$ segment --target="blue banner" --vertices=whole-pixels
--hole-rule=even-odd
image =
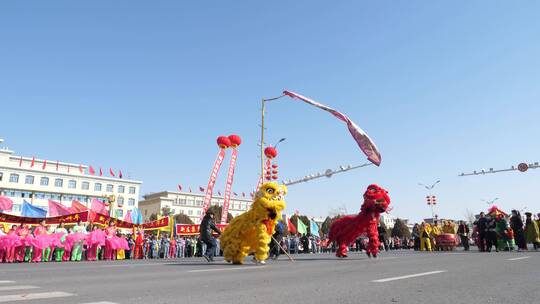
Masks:
[[[21,215],[24,217],[45,218],[47,214],[47,210],[40,208],[29,203],[25,200],[23,203]]]

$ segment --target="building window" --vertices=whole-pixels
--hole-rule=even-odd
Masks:
[[[135,199],[131,198],[129,199],[128,200],[128,206],[134,206],[135,204]]]
[[[113,185],[111,184],[107,184],[106,187],[106,191],[109,192],[113,192]]]
[[[88,190],[89,188],[89,182],[85,181],[81,183],[83,184],[81,185],[83,190]]]
[[[63,179],[55,179],[55,187],[63,187]]]
[[[187,203],[186,199],[178,199],[175,201],[176,205],[186,205],[186,201]]]
[[[193,215],[193,210],[188,210],[188,215]]]
[[[49,184],[49,178],[47,177],[41,177],[40,181],[40,185],[43,186],[48,186]]]
[[[201,210],[198,210],[197,212],[197,216],[198,214],[200,216],[201,214]]]
[[[179,214],[184,214],[184,210],[182,209],[180,209],[179,212]]]
[[[119,185],[118,188],[118,193],[124,193],[125,191],[125,186],[121,185]]]
[[[196,200],[196,205],[198,206],[202,206],[203,205],[203,201],[201,200]]]
[[[117,203],[120,208],[121,207],[123,206],[124,202],[124,198],[120,196],[119,198],[118,196]]]
[[[135,187],[129,187],[129,194],[135,194],[136,190],[135,191]]]
[[[116,216],[116,218],[122,218],[123,216],[123,210],[121,209],[117,209],[115,210]]]
[[[25,184],[34,184],[34,176],[28,175],[27,175],[25,179]]]
[[[71,189],[75,189],[76,187],[76,180],[69,180],[68,184],[68,188]]]
[[[20,204],[13,204],[13,206],[12,211],[15,212],[20,212],[21,210],[22,205]]]
[[[95,183],[94,190],[95,191],[101,191],[102,187],[102,184],[100,183]]]
[[[19,177],[19,175],[17,174],[10,174],[10,182],[14,183],[18,183]]]

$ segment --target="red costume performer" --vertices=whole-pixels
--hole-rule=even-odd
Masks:
[[[337,243],[338,248],[336,254],[337,257],[347,257],[347,246],[358,238],[361,234],[367,234],[369,241],[366,252],[369,257],[376,257],[379,251],[379,237],[377,228],[379,220],[380,213],[386,212],[390,203],[390,198],[387,191],[377,185],[373,184],[369,185],[364,195],[364,202],[361,207],[361,212],[357,215],[349,215],[338,219],[331,224],[329,235],[329,240]]]
[[[142,259],[143,257],[143,248],[144,242],[143,231],[138,231],[137,234],[137,236],[135,240],[134,259]]]

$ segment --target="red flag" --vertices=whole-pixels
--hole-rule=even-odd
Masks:
[[[70,171],[70,166],[68,164],[67,168],[68,174]]]
[[[244,191],[243,193],[242,191],[242,196],[245,197],[246,196]]]
[[[288,217],[287,221],[287,225],[289,233],[294,234],[298,233],[297,232],[296,228],[292,223]]]
[[[109,172],[112,177],[115,177],[115,174],[113,170],[111,169],[113,168],[109,168]]]
[[[47,162],[45,159],[42,166],[42,170],[45,170],[46,168]]]
[[[179,183],[178,185],[178,190],[181,191],[182,191],[182,187]]]
[[[31,166],[29,167],[34,167],[35,161],[35,157],[33,157],[31,162]]]
[[[120,169],[119,171],[119,175],[118,175],[121,180],[123,177],[122,171]]]
[[[233,192],[234,197],[235,196],[237,196],[239,195],[235,192]]]
[[[99,176],[102,176],[103,174],[102,169],[100,166],[99,172]]]
[[[199,189],[202,193],[203,192],[206,190],[204,188],[200,186]]]
[[[222,195],[219,189],[218,191],[218,195],[221,196]]]
[[[192,190],[190,186],[189,188],[189,192],[192,193]]]
[[[91,208],[91,210],[97,213],[107,215],[108,213],[107,209],[104,203],[105,202],[100,201],[96,199],[92,199]]]
[[[19,167],[21,167],[22,166],[23,158],[21,155],[19,163]]]
[[[89,166],[89,172],[91,175],[95,175],[96,172],[95,171],[93,167],[91,166]]]
[[[82,174],[84,171],[81,163],[79,166],[79,172]]]
[[[59,169],[59,162],[57,159],[56,166],[56,171],[60,170]]]
[[[132,220],[132,214],[131,216],[132,211],[130,210],[128,210],[124,218],[124,221],[130,223],[134,222]]]
[[[49,216],[51,217],[67,215],[72,213],[71,210],[67,207],[58,202],[52,201],[53,200],[48,200],[49,211]]]
[[[12,211],[13,203],[13,201],[7,197],[5,196],[0,196],[0,210],[5,211]]]
[[[73,200],[71,205],[70,210],[72,213],[76,213],[83,212],[89,209],[84,205],[79,202],[80,201],[74,200]]]

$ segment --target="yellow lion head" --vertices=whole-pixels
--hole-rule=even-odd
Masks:
[[[257,209],[258,213],[261,212],[266,213],[269,219],[275,220],[276,218],[286,206],[284,199],[284,197],[287,193],[287,189],[285,185],[280,185],[275,182],[267,182],[262,185],[256,194],[254,202],[252,206],[253,209]]]

